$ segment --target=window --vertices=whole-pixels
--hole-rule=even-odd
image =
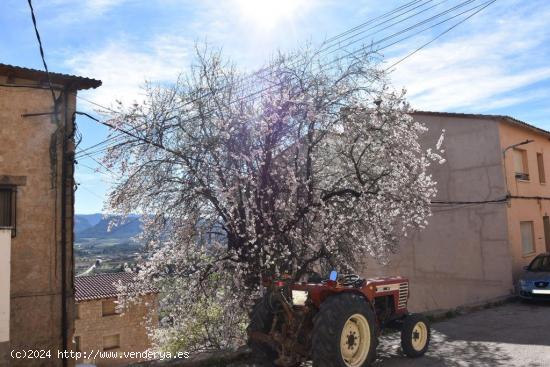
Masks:
[[[534,272],[550,272],[550,256],[537,256],[531,263],[528,268],[529,271]]]
[[[542,153],[537,153],[537,161],[539,177],[539,181],[541,184],[546,182],[545,177],[544,162]]]
[[[103,350],[108,350],[115,349],[120,347],[120,334],[113,334],[115,335],[104,336],[103,339]]]
[[[527,151],[520,149],[514,149],[513,152],[514,161],[515,177],[522,180],[529,180],[529,175],[527,159]]]
[[[80,336],[75,336],[74,339],[75,347],[75,351],[77,352],[81,352],[80,340]]]
[[[523,255],[528,255],[535,252],[534,240],[534,236],[533,221],[521,221],[520,224],[521,233],[522,247],[522,251]]]
[[[76,319],[80,319],[81,317],[81,306],[80,304],[76,304],[75,313],[75,317]]]
[[[0,186],[0,227],[8,227],[12,228],[12,236],[15,236],[16,216],[16,191],[15,187],[10,187]]]
[[[117,314],[116,308],[116,304],[114,300],[110,299],[111,300],[106,300],[102,301],[102,316],[108,316]]]

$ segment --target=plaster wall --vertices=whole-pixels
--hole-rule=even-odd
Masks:
[[[391,257],[388,265],[384,266],[369,258],[364,261],[363,272],[364,276],[400,275],[409,277],[411,297],[408,306],[414,312],[442,310],[480,303],[509,295],[512,290],[512,263],[508,240],[506,203],[496,204],[435,205],[428,225],[425,229],[415,231],[401,241],[398,252]],[[443,128],[446,132],[444,144],[446,163],[439,165],[435,164],[430,167],[430,172],[438,183],[437,201],[482,201],[503,198],[506,193],[501,161],[498,122],[490,120],[414,114],[415,119],[425,123],[429,130],[420,141],[425,149],[434,148]]]
[[[550,238],[545,238],[543,217],[550,215],[550,167],[550,143],[549,136],[502,121],[499,125],[500,139],[502,149],[526,140],[533,140],[533,142],[518,147],[526,152],[529,180],[516,178],[512,150],[508,150],[504,159],[506,167],[508,190],[511,196],[521,196],[525,198],[512,198],[507,207],[507,215],[509,226],[509,238],[513,260],[513,273],[515,278],[528,263],[539,253],[550,251],[550,242],[548,247],[546,243]],[[532,221],[534,229],[534,252],[523,253],[520,225],[520,221]],[[541,183],[539,177],[539,169],[537,159],[537,153],[542,154],[546,183]]]

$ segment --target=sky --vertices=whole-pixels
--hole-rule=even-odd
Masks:
[[[33,3],[50,71],[74,74],[103,80],[101,88],[78,93],[83,99],[77,99],[77,109],[107,120],[90,101],[109,107],[119,100],[127,104],[143,99],[143,84],[147,82],[168,85],[191,67],[195,44],[207,42],[209,47],[218,48],[244,72],[259,68],[277,51],[288,51],[307,43],[316,46],[322,42],[409,2],[401,0],[228,0],[221,1],[154,0],[34,0]],[[409,37],[381,51],[384,63],[389,66],[406,56],[411,55],[391,69],[390,77],[395,88],[405,88],[412,108],[425,110],[510,115],[545,129],[550,129],[550,0],[498,0],[476,15],[434,40],[437,36],[484,4],[485,0],[470,0],[448,16],[473,8],[470,12],[414,36],[412,29]],[[43,69],[27,2],[22,0],[1,0],[0,5],[0,63]],[[115,177],[98,166],[101,155],[79,158],[75,178],[79,185],[76,194],[76,213],[102,212],[105,195]],[[345,49],[378,41],[416,22],[461,4],[463,0],[418,0],[419,11],[431,7],[431,11],[410,19],[397,24],[395,28],[363,33],[363,41]],[[78,148],[85,149],[105,139],[109,133],[107,128],[80,115],[76,122],[83,139]],[[430,43],[414,54],[409,55],[425,43]],[[382,45],[392,43],[394,37]]]

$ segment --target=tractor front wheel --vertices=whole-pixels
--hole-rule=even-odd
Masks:
[[[401,344],[403,352],[409,357],[415,358],[424,355],[428,348],[430,340],[430,328],[429,323],[425,316],[415,314],[411,314],[404,319],[401,331]]]
[[[375,316],[371,306],[365,298],[356,293],[344,293],[329,297],[322,303],[319,311],[315,317],[312,341],[313,367],[367,367],[375,360],[377,340]]]

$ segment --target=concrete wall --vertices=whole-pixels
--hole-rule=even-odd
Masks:
[[[116,334],[120,334],[120,347],[111,351],[120,353],[125,352],[142,352],[148,349],[151,345],[147,333],[145,322],[145,318],[151,315],[157,315],[157,299],[156,295],[148,295],[143,297],[142,302],[138,304],[134,304],[128,307],[124,313],[118,315],[102,316],[102,300],[83,301],[78,303],[79,311],[79,317],[75,321],[75,337],[80,337],[80,349],[83,352],[98,351],[103,351],[103,337]],[[107,366],[115,366],[140,361],[135,359],[89,359],[85,360],[83,359],[79,362],[93,363],[100,367]]]
[[[474,304],[509,295],[512,290],[512,264],[508,240],[506,203],[499,204],[439,205],[433,207],[433,214],[426,229],[415,232],[401,242],[398,253],[393,256],[388,266],[383,266],[368,258],[362,272],[364,276],[388,275],[401,275],[409,277],[411,293],[409,306],[412,311],[443,310],[470,304]],[[506,195],[500,151],[498,122],[485,119],[472,119],[416,114],[415,118],[428,126],[429,132],[422,137],[422,144],[425,148],[434,147],[442,129],[446,130],[444,146],[447,162],[442,165],[433,165],[430,170],[438,184],[439,193],[436,200],[447,201],[480,201],[502,198]]]
[[[48,349],[53,353],[62,348],[62,295],[61,291],[62,267],[62,244],[61,187],[64,183],[67,189],[66,204],[66,271],[68,330],[72,330],[72,265],[73,166],[71,161],[67,163],[67,182],[61,182],[62,139],[52,140],[56,135],[61,138],[59,127],[51,115],[23,117],[23,114],[49,112],[53,110],[52,96],[48,89],[0,87],[0,176],[4,178],[19,177],[25,184],[17,187],[17,233],[11,242],[11,286],[10,349]],[[68,106],[68,118],[69,122],[75,107],[75,94],[68,94],[68,101],[60,106],[60,111],[65,112],[64,105]],[[38,84],[32,80],[10,79],[0,76],[0,84]],[[43,365],[43,360],[11,360],[13,366]],[[59,116],[61,126],[65,125],[66,115],[62,112]],[[61,360],[50,360],[50,365],[61,365]],[[68,151],[74,151],[69,139]],[[56,96],[61,92],[58,87]]]
[[[521,180],[516,178],[512,150],[508,150],[505,156],[508,190],[512,196],[539,197],[550,199],[550,143],[548,135],[543,134],[502,121],[499,125],[501,148],[504,149],[509,146],[529,139],[534,142],[518,147],[526,151],[529,174],[529,180]],[[507,209],[509,228],[509,237],[514,263],[513,271],[516,278],[523,266],[527,265],[539,253],[550,251],[550,247],[547,247],[543,224],[543,216],[550,216],[550,200],[541,199],[511,199]],[[520,221],[533,221],[534,227],[535,251],[528,254],[523,254],[520,227]],[[542,153],[546,177],[546,183],[540,183],[537,160],[537,153]]]

